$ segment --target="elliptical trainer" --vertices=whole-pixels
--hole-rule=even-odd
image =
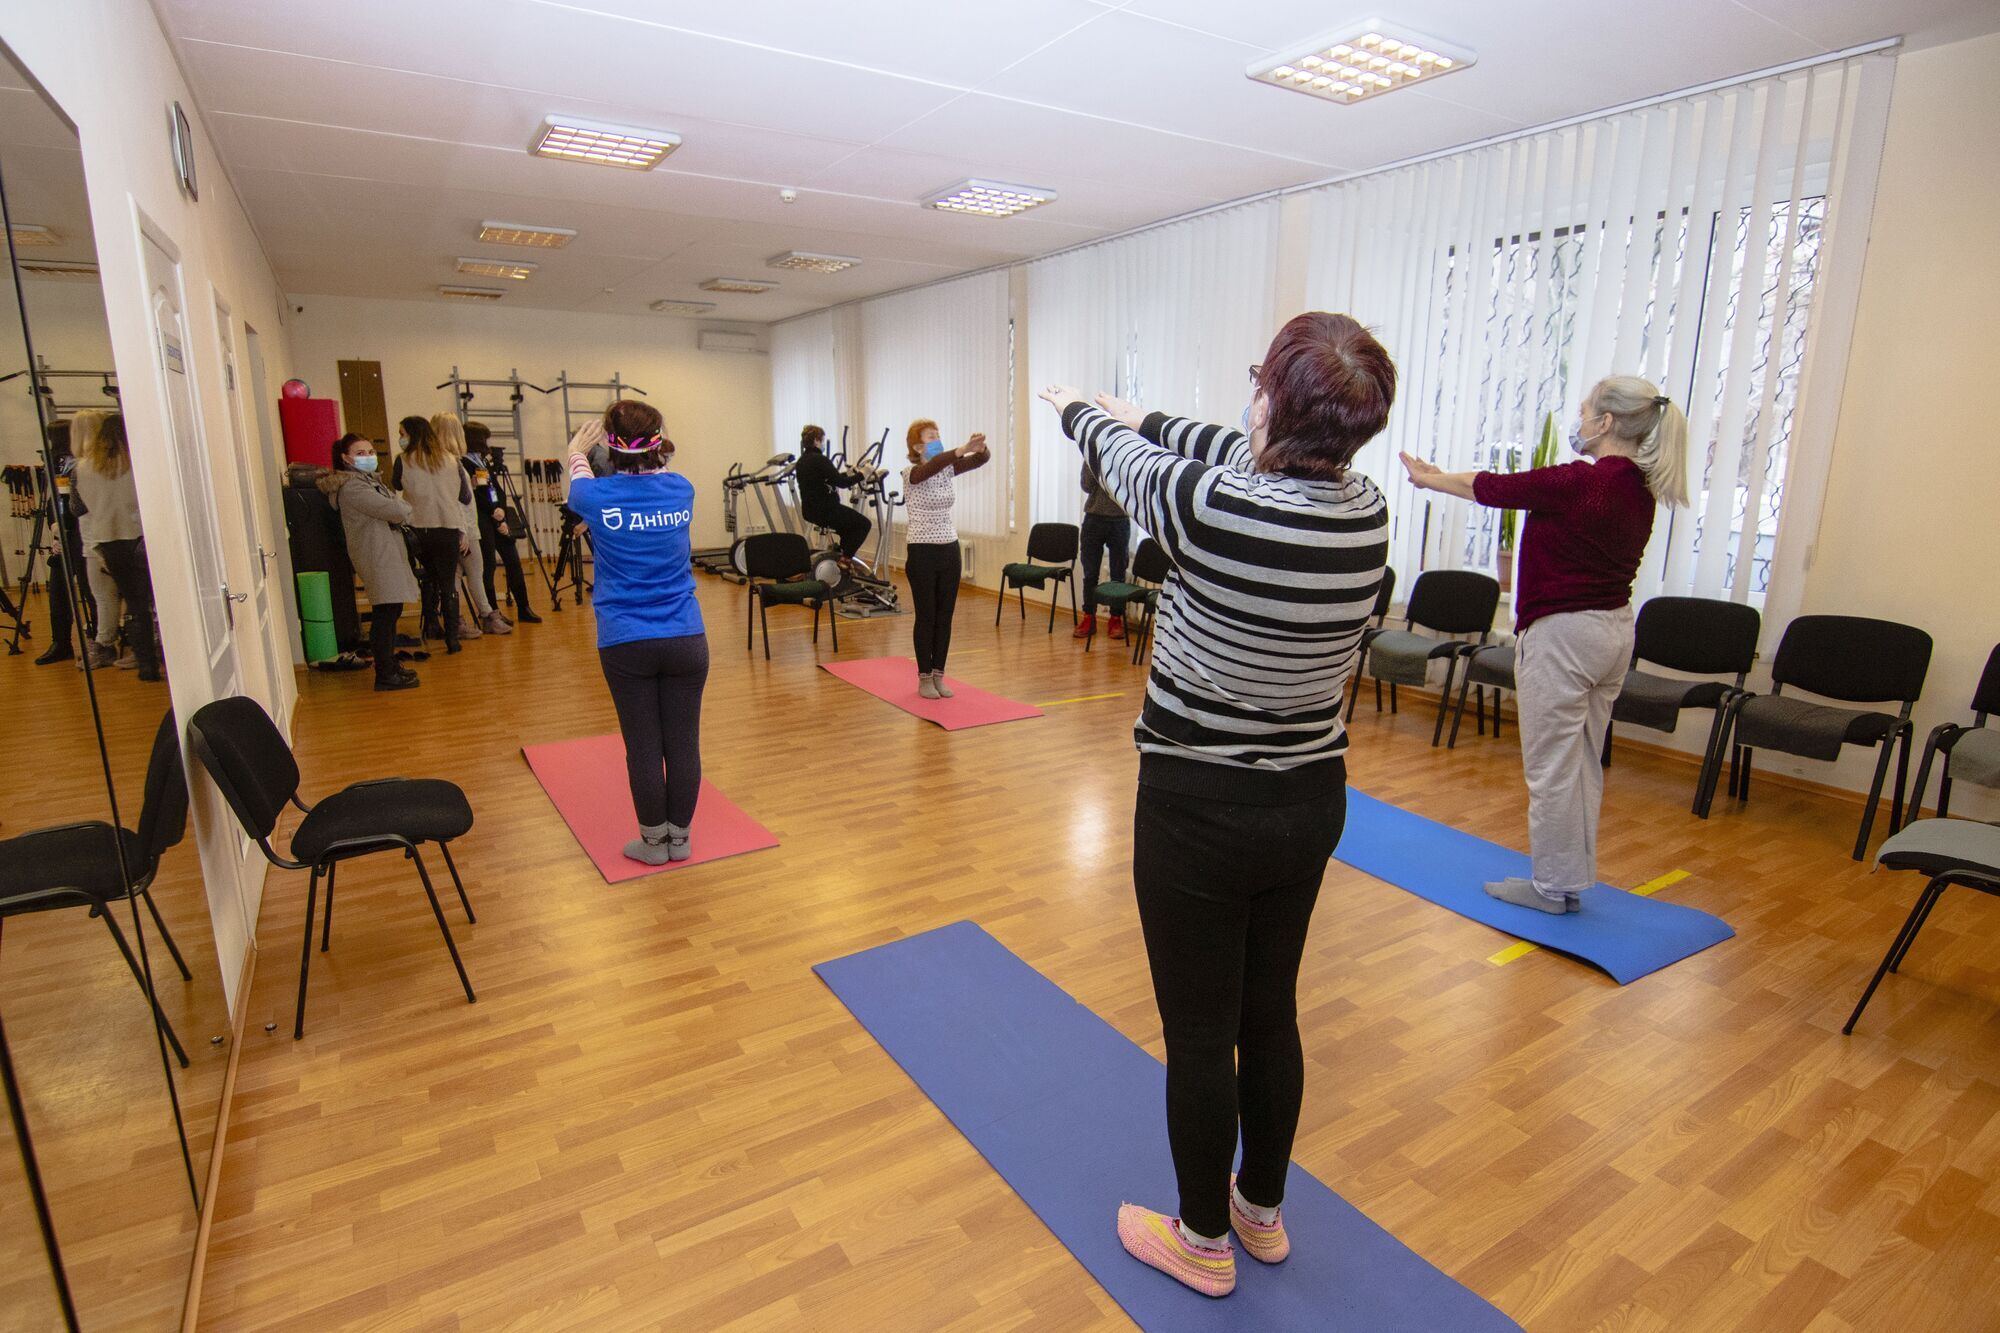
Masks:
[[[889,558],[894,538],[894,510],[902,498],[890,490],[892,475],[881,464],[889,432],[887,428],[850,468],[846,459],[846,430],[843,426],[838,466],[857,475],[856,484],[846,488],[850,503],[871,513],[875,541],[872,553],[864,558],[858,551],[843,562],[839,548],[828,543],[813,551],[812,577],[830,586],[838,614],[850,618],[867,618],[900,614],[899,598],[890,576]]]

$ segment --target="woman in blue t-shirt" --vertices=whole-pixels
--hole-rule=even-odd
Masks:
[[[568,506],[587,527],[595,562],[594,601],[600,659],[625,741],[628,777],[642,837],[625,845],[624,855],[654,866],[690,857],[690,831],[700,786],[699,717],[709,658],[690,560],[690,527],[695,490],[687,479],[666,469],[672,446],[666,439],[661,414],[647,403],[621,399],[606,410],[601,429],[586,425],[570,442]],[[599,442],[608,450],[612,473],[594,477],[588,451]]]

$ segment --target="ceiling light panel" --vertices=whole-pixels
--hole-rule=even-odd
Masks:
[[[491,301],[501,299],[505,294],[504,289],[457,285],[440,285],[438,289],[440,296],[451,299],[478,301]]]
[[[723,277],[716,277],[698,284],[703,291],[722,293],[749,294],[761,294],[776,288],[780,284],[770,281]]]
[[[1369,18],[1346,25],[1252,63],[1245,70],[1249,78],[1339,104],[1354,104],[1401,88],[1430,83],[1445,75],[1471,66],[1476,60],[1474,53],[1377,18]]]
[[[455,267],[457,272],[480,276],[521,280],[525,280],[537,270],[538,265],[533,262],[471,257],[458,257]]]
[[[1057,193],[1051,189],[977,179],[969,179],[928,196],[924,201],[927,206],[942,211],[999,218],[1013,216],[1054,201]]]
[[[61,237],[49,227],[36,224],[17,223],[9,229],[14,243],[17,247],[30,246],[55,246],[61,244]]]
[[[530,149],[535,155],[639,171],[649,171],[680,145],[681,137],[670,132],[617,126],[560,116],[546,117]]]
[[[767,266],[773,268],[827,274],[839,272],[859,265],[862,261],[854,257],[793,251],[774,256],[767,260]]]
[[[496,221],[483,221],[477,238],[482,242],[525,246],[537,248],[563,248],[578,234],[572,229]]]
[[[650,309],[660,313],[683,316],[698,316],[706,314],[716,309],[716,303],[706,302],[664,299],[651,303]]]

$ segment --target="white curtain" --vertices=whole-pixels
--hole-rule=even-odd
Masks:
[[[888,428],[885,465],[897,470],[904,464],[907,427],[917,419],[936,420],[947,445],[953,448],[975,432],[984,432],[993,458],[985,467],[957,479],[955,517],[961,533],[1000,536],[1010,531],[1013,492],[1012,329],[1006,271],[994,271],[873,299],[834,312],[856,326],[852,336],[835,330],[836,360],[851,355],[858,364],[861,410],[849,419],[867,422],[870,441]]]
[[[1313,307],[1348,311],[1377,330],[1402,375],[1391,428],[1356,461],[1391,497],[1392,559],[1404,589],[1422,568],[1496,568],[1506,525],[1493,511],[1409,488],[1394,455],[1403,449],[1452,470],[1527,467],[1546,428],[1565,435],[1583,391],[1606,374],[1637,374],[1656,382],[1690,417],[1690,509],[1660,513],[1639,581],[1639,598],[1665,592],[1764,602],[1781,524],[1816,522],[1783,503],[1792,460],[1828,446],[1832,428],[1795,430],[1807,413],[1799,389],[1813,363],[1845,364],[1853,303],[1822,299],[1830,287],[1859,282],[1859,263],[1822,274],[1819,259],[1842,205],[1856,207],[1850,226],[1865,234],[1873,189],[1843,197],[1855,144],[1878,154],[1893,56],[1864,56],[1711,91],[1435,159],[1316,190],[1307,294]]]
[[[822,426],[837,443],[843,418],[837,384],[833,311],[822,311],[772,326],[770,344],[773,442],[770,453],[796,453],[802,428],[809,423]]]
[[[1275,331],[1272,310],[1279,204],[1268,200],[1149,230],[1029,264],[1027,373],[1033,389],[1060,382],[1089,391],[1109,390],[1151,408],[1206,420],[1235,423],[1249,398],[1248,367],[1260,358]],[[1077,450],[1063,435],[1056,414],[1039,406],[1029,421],[1032,521],[1079,522],[1082,502]]]

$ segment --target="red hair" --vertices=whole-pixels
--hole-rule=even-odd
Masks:
[[[906,434],[906,447],[911,461],[921,461],[922,451],[922,436],[926,430],[938,430],[937,422],[929,419],[917,419],[911,423]]]
[[[1272,341],[1260,370],[1258,385],[1269,401],[1268,443],[1260,460],[1261,470],[1323,480],[1340,480],[1357,451],[1385,427],[1395,397],[1397,370],[1388,353],[1369,331],[1348,315],[1310,311],[1287,322]]]

